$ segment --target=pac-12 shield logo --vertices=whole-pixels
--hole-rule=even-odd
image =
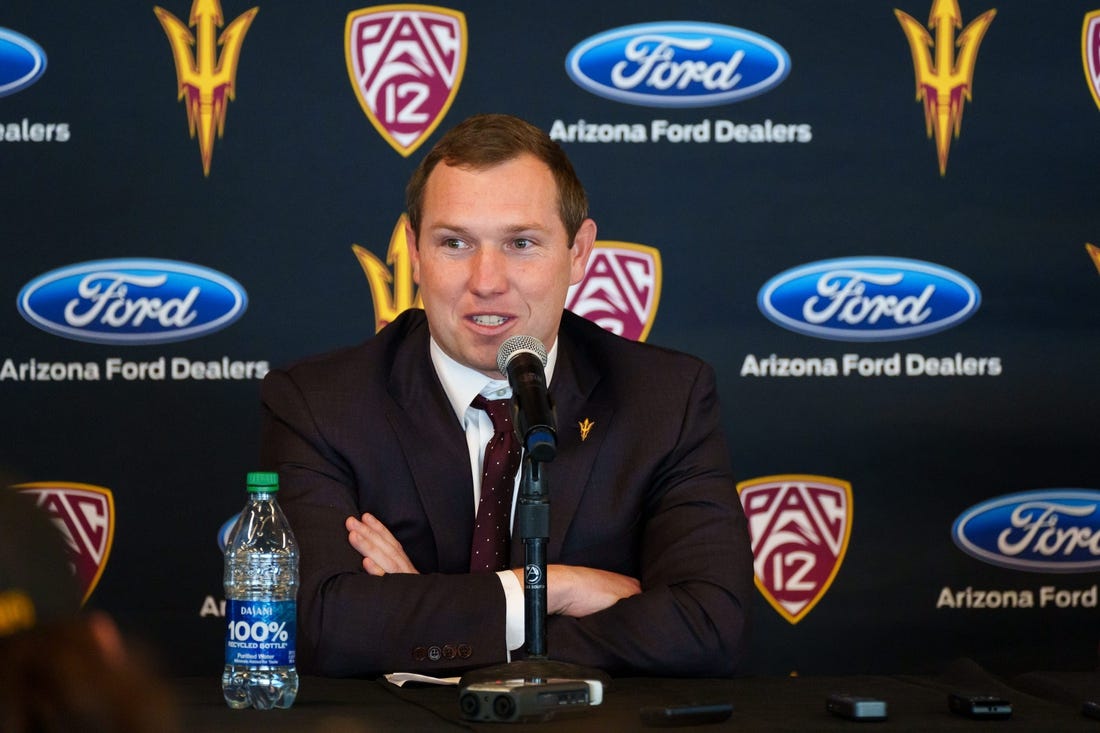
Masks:
[[[345,27],[345,50],[347,69],[353,89],[365,114],[384,139],[403,156],[408,157],[432,134],[450,108],[461,82],[467,54],[467,31],[464,13],[446,8],[413,4],[400,4],[362,8],[348,14]]]
[[[11,488],[34,496],[38,506],[48,512],[63,535],[82,597],[85,603],[100,580],[112,547],[115,522],[113,495],[109,489],[88,484],[61,482],[34,482],[15,485]]]
[[[797,624],[818,603],[831,585],[844,559],[850,537],[852,513],[851,483],[839,479],[813,475],[790,474],[754,478],[736,485],[749,523],[754,560],[755,584],[774,609],[791,624]]]
[[[566,308],[616,334],[632,340],[645,341],[654,322],[661,291],[661,261],[659,251],[655,248],[639,244],[613,241],[599,241],[590,256],[583,280],[568,289]]]
[[[1100,108],[1100,10],[1093,10],[1085,15],[1082,31],[1082,54],[1084,69],[1090,92],[1096,104]]]

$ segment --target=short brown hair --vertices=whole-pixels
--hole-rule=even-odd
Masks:
[[[438,164],[482,170],[514,159],[524,154],[531,154],[548,166],[555,180],[559,197],[559,212],[571,245],[577,232],[588,213],[587,197],[570,161],[560,146],[544,131],[517,117],[501,114],[483,114],[468,118],[445,134],[421,162],[412,175],[406,189],[407,214],[413,231],[418,233],[421,221],[424,190],[430,174]]]

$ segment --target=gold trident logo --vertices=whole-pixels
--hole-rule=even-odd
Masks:
[[[216,29],[225,23],[219,0],[194,0],[187,25],[165,10],[155,5],[154,11],[167,35],[173,52],[179,87],[178,99],[186,98],[190,137],[198,136],[204,176],[209,176],[213,151],[215,123],[219,139],[223,136],[227,105],[235,98],[237,66],[244,37],[260,8],[254,7],[233,20],[216,40]],[[188,25],[197,28],[197,39],[188,29]],[[220,57],[216,54],[219,45],[223,48]],[[196,54],[190,53],[193,45]]]
[[[920,23],[902,11],[895,9],[895,13],[907,38],[912,54],[916,80],[916,99],[924,101],[927,137],[935,136],[941,177],[945,175],[952,130],[955,138],[959,137],[964,101],[972,100],[972,81],[979,45],[996,13],[996,9],[987,11],[967,25],[956,41],[953,32],[962,25],[961,13],[957,0],[934,0],[927,27],[935,30],[935,41]],[[934,62],[930,51],[933,46],[936,52]],[[956,58],[954,51],[955,45],[960,50]]]
[[[1086,243],[1085,247],[1090,257],[1097,268],[1098,272],[1100,272],[1100,249],[1090,243]]]
[[[422,308],[422,301],[415,287],[405,231],[407,215],[401,214],[392,232],[385,264],[373,254],[356,243],[351,247],[368,280],[374,306],[376,332],[393,320],[403,311],[413,307]],[[393,265],[393,275],[386,264]]]
[[[587,439],[592,428],[594,427],[595,423],[586,417],[583,421],[579,421],[578,425],[582,442]]]

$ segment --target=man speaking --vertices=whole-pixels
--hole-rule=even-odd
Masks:
[[[408,239],[414,276],[425,308],[406,311],[365,343],[269,372],[263,383],[262,467],[281,474],[280,500],[301,545],[298,658],[305,673],[360,677],[398,670],[446,676],[523,657],[523,545],[511,525],[522,449],[511,423],[510,384],[497,365],[498,350],[508,337],[529,336],[546,348],[545,378],[556,418],[555,457],[541,469],[550,493],[550,536],[547,544],[546,643],[550,658],[619,673],[673,676],[728,676],[744,656],[746,613],[752,594],[752,562],[746,523],[731,474],[712,369],[694,357],[617,337],[564,309],[568,287],[581,280],[597,234],[584,191],[563,151],[544,132],[512,116],[482,115],[466,120],[444,136],[416,169],[407,187]]]

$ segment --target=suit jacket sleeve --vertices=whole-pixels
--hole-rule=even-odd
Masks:
[[[505,661],[504,596],[496,575],[464,575],[439,563],[437,548],[424,528],[423,514],[397,442],[384,430],[357,423],[385,413],[383,404],[363,404],[361,391],[323,372],[270,371],[262,385],[263,408],[261,466],[280,472],[280,500],[300,545],[300,567],[298,661],[302,672],[335,676],[363,676],[396,671],[418,671],[438,676]],[[376,578],[363,571],[359,553],[350,546],[344,524],[347,516],[359,516],[364,510],[378,514],[397,536],[422,574],[391,574]],[[472,506],[468,480],[463,506]]]
[[[736,492],[722,430],[713,370],[704,363],[683,355],[661,369],[650,369],[630,383],[629,395],[615,394],[617,407],[579,503],[580,507],[566,528],[552,527],[552,535],[564,530],[563,546],[552,562],[600,567],[640,578],[642,593],[585,618],[554,616],[547,620],[547,645],[552,658],[595,666],[608,671],[689,676],[725,676],[733,674],[744,654],[747,610],[752,598],[752,559],[746,519]],[[559,401],[559,440],[569,440],[568,420]]]

